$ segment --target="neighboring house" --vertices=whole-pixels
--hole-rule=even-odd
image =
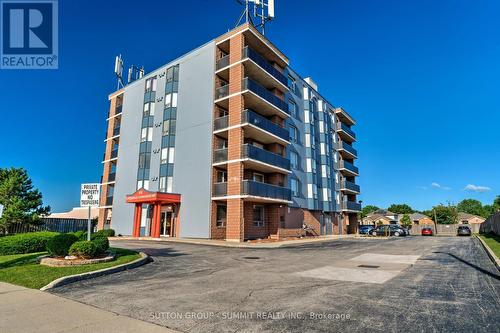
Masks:
[[[71,210],[72,211],[67,212],[57,213],[53,213],[48,216],[48,218],[70,219],[87,219],[88,217],[88,207],[76,207]],[[99,214],[99,208],[97,207],[92,207],[91,210],[91,218],[97,218]]]
[[[392,213],[388,212],[391,213],[388,215],[380,213],[372,213],[370,214],[366,217],[362,219],[362,225],[377,225],[381,224],[388,225],[386,224],[396,223],[396,219],[394,219]]]
[[[479,216],[462,212],[459,212],[458,215],[458,223],[461,224],[480,224],[484,222],[486,220],[485,219]]]
[[[423,214],[416,212],[418,213],[414,213],[408,214],[413,225],[434,225],[434,221],[429,217]],[[405,214],[398,214],[397,219],[398,222],[402,219]]]

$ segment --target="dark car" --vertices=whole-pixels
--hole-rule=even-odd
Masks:
[[[457,232],[457,236],[471,236],[472,233],[470,228],[467,226],[458,226]]]
[[[407,236],[408,232],[402,227],[399,225],[395,224],[391,224],[389,225],[384,225],[378,226],[370,231],[370,234],[374,236]]]
[[[428,227],[421,229],[421,235],[424,236],[432,236],[433,234],[433,229]]]
[[[372,226],[364,225],[359,227],[359,234],[369,234],[369,232],[373,229],[375,228]]]

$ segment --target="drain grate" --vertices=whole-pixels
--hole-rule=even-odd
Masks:
[[[250,256],[246,256],[248,257],[243,257],[243,259],[248,259],[255,260],[260,259],[260,257]]]
[[[381,266],[373,265],[365,265],[361,264],[363,265],[358,265],[358,267],[367,268],[371,268],[375,269],[380,267]]]

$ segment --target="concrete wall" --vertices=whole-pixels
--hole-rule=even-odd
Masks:
[[[210,237],[211,177],[211,158],[213,115],[215,56],[215,42],[206,45],[183,59],[180,63],[178,103],[173,184],[173,192],[181,194],[180,227],[180,237],[189,237],[206,238]]]

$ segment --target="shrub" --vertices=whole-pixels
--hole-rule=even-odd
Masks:
[[[67,234],[60,234],[55,236],[47,242],[47,247],[46,245],[47,250],[51,256],[64,256],[68,255],[69,249],[71,245],[79,240],[77,236],[68,232]]]
[[[97,254],[97,248],[95,244],[91,241],[78,241],[74,243],[73,243],[70,248],[69,250],[69,254],[86,259],[95,257]]]
[[[91,238],[100,237],[98,236],[107,237],[114,237],[115,235],[115,231],[112,229],[103,229],[105,230],[100,230],[97,232],[93,234],[92,234]]]
[[[77,231],[73,233],[78,239],[79,240],[86,240],[86,235],[88,234],[84,231]]]
[[[95,238],[92,241],[95,245],[97,249],[97,254],[102,254],[106,252],[109,248],[109,242],[107,238],[107,237],[100,236]]]
[[[54,232],[49,232],[45,231],[43,232],[38,232],[18,234],[4,237],[0,238],[0,255],[17,254],[40,252],[45,251],[46,249],[47,242],[54,237],[60,233]]]

